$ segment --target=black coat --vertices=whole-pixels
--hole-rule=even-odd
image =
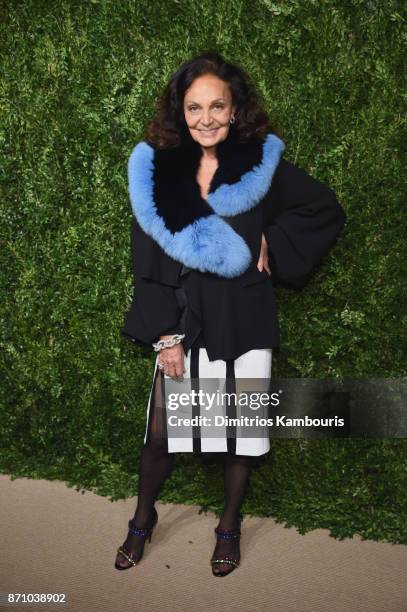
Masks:
[[[183,343],[185,354],[202,331],[209,359],[233,359],[250,350],[280,346],[280,337],[274,287],[278,284],[295,289],[302,289],[335,242],[346,220],[345,214],[332,189],[281,157],[285,145],[275,136],[269,135],[269,140],[237,145],[231,137],[217,146],[218,168],[212,180],[206,201],[202,198],[195,178],[202,152],[199,145],[193,141],[180,148],[163,151],[155,150],[146,143],[141,143],[134,149],[129,161],[129,192],[133,210],[131,241],[134,282],[134,294],[121,334],[136,343],[146,347],[166,333],[186,333]],[[263,231],[269,246],[271,276],[257,269]]]

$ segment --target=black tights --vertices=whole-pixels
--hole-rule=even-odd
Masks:
[[[142,527],[147,525],[155,502],[166,480],[171,473],[174,465],[175,453],[168,453],[165,447],[157,444],[151,443],[145,445],[142,450],[140,460],[138,496],[138,501],[134,519],[137,526]],[[223,474],[225,498],[223,512],[219,524],[222,529],[234,529],[238,527],[240,510],[246,494],[252,468],[252,456],[234,455],[230,453],[223,453]]]
[[[154,504],[166,480],[170,474],[174,465],[175,453],[168,453],[166,440],[160,433],[162,429],[160,420],[163,413],[159,408],[161,404],[161,377],[159,373],[156,378],[151,405],[151,412],[147,440],[141,451],[139,469],[138,502],[134,517],[135,525],[142,528],[148,526]],[[230,453],[223,453],[224,492],[225,496],[223,512],[218,525],[221,529],[236,529],[239,525],[239,515],[248,487],[253,461],[253,456],[237,455]],[[218,556],[224,553],[239,557],[240,553],[238,542],[218,539],[214,553]],[[142,539],[130,533],[124,545],[137,556],[143,543]],[[230,566],[222,563],[219,570],[231,570]]]

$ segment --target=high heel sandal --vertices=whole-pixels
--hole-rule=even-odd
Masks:
[[[147,537],[150,544],[151,543],[152,533],[156,524],[158,520],[158,514],[155,507],[153,507],[152,515],[153,515],[150,525],[146,528],[139,528],[134,525],[134,519],[131,519],[128,524],[129,532],[133,533],[134,535],[138,535],[145,538],[146,541]],[[140,562],[143,556],[144,552],[144,544],[141,550],[141,553],[137,559],[134,558],[132,553],[126,549],[124,544],[117,549],[117,553],[119,553],[131,564],[127,566],[119,566],[116,559],[115,564],[115,568],[119,570],[125,570],[135,566]]]
[[[212,574],[217,577],[223,577],[231,573],[236,568],[240,565],[240,560],[230,555],[225,555],[215,556],[215,555],[211,558],[210,563],[212,567]],[[243,517],[241,513],[239,516],[239,528],[234,530],[225,529],[221,529],[217,526],[214,530],[217,537],[224,540],[235,540],[240,538],[241,532],[240,528]],[[214,571],[214,565],[220,563],[226,563],[233,566],[233,569],[227,572]]]

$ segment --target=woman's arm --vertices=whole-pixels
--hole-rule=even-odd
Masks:
[[[133,298],[130,308],[127,313],[124,326],[121,331],[121,335],[135,343],[144,346],[157,342],[161,336],[183,333],[179,325],[181,314],[181,310],[175,295],[176,287],[153,280],[155,271],[159,277],[164,264],[163,258],[167,257],[153,240],[145,234],[133,215],[131,229],[131,245],[133,280]],[[152,272],[146,275],[146,271]]]
[[[323,258],[334,244],[346,221],[346,216],[332,189],[309,175],[305,171],[282,159],[275,173],[270,191],[265,199],[263,223],[263,231],[269,247],[271,276],[274,283],[281,283],[291,288],[303,288]]]

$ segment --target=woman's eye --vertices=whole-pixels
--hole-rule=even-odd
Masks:
[[[193,112],[198,109],[197,108],[196,106],[192,106],[188,108],[188,110]],[[225,107],[221,104],[217,104],[216,103],[215,108],[219,109],[223,109]]]

